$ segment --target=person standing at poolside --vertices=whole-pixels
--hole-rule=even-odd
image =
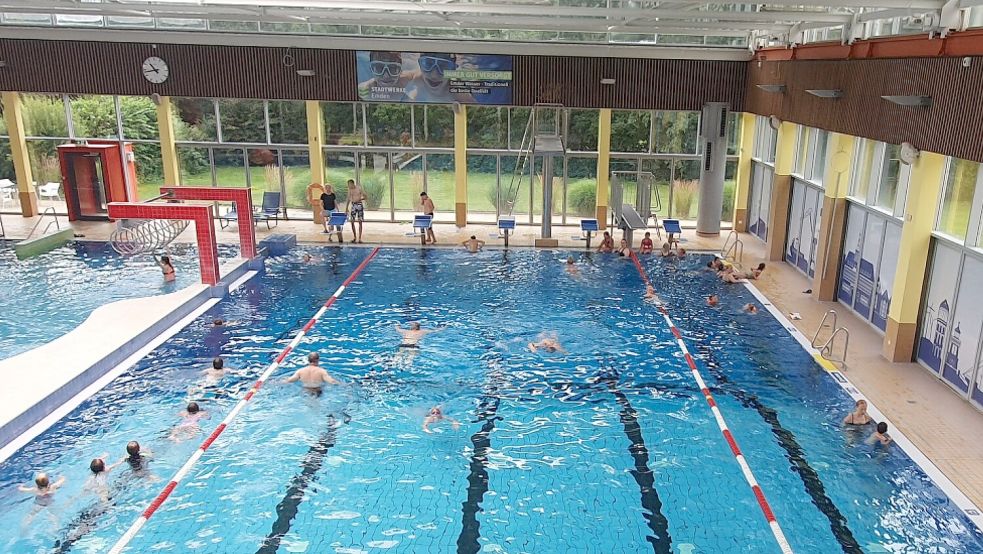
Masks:
[[[342,383],[327,373],[324,369],[319,366],[319,353],[313,352],[308,355],[308,365],[295,372],[292,376],[285,380],[286,383],[301,382],[304,391],[316,397],[322,394],[322,388],[324,384],[337,385],[341,385]]]
[[[431,225],[426,231],[426,238],[425,242],[429,244],[436,244],[436,240],[433,228],[433,218],[435,211],[435,206],[431,198],[427,194],[426,192],[421,192],[420,194],[422,210],[423,210],[424,214],[431,217]],[[473,235],[471,239],[474,239]]]
[[[352,178],[347,181],[348,199],[348,209],[353,235],[352,243],[362,243],[362,236],[364,217],[364,202],[367,198],[362,188],[356,184]],[[358,224],[358,229],[356,233],[356,221]]]
[[[324,191],[320,197],[322,205],[323,226],[324,228],[323,233],[328,234],[328,241],[332,242],[331,232],[336,231],[339,243],[343,243],[343,225],[331,226],[334,228],[329,228],[328,222],[332,214],[337,208],[337,197],[333,190],[333,187],[329,184],[324,184]]]

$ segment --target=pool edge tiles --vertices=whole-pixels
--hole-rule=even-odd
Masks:
[[[830,361],[822,357],[819,351],[814,348],[806,336],[756,287],[748,280],[744,284],[747,289],[787,331],[796,341],[850,398],[857,400],[864,399],[868,404],[868,411],[875,420],[887,422],[892,430],[891,435],[893,441],[931,480],[979,530],[983,531],[983,511],[966,495],[905,435],[903,431],[881,412],[871,400],[865,395]]]
[[[121,372],[138,360],[135,355],[167,333],[174,334],[182,327],[177,325],[211,301],[223,298],[246,278],[256,274],[257,261],[238,258],[223,267],[226,277],[216,286],[197,284],[169,294],[121,300],[101,306],[95,310],[75,329],[38,347],[0,361],[0,372],[7,376],[6,385],[0,392],[0,450],[0,461],[15,451],[6,447],[26,435],[36,436],[45,430],[44,422],[54,423],[49,416],[67,405],[77,405],[97,390],[93,384],[109,382],[103,378],[108,374]]]

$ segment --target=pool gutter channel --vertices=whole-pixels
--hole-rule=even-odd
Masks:
[[[752,294],[787,331],[831,378],[842,389],[854,400],[865,400],[868,404],[868,412],[874,420],[887,422],[892,430],[891,435],[894,443],[946,494],[948,498],[979,530],[983,532],[983,512],[923,453],[910,440],[899,427],[895,425],[864,395],[850,381],[832,362],[823,358],[817,349],[813,348],[808,338],[792,324],[784,314],[759,290],[751,282],[745,281],[744,285]]]
[[[131,329],[126,341],[106,344],[106,352],[96,352],[94,359],[83,361],[88,365],[75,369],[64,383],[37,399],[29,407],[0,425],[0,461],[5,460],[19,448],[45,431],[59,419],[90,397],[156,347],[171,337],[237,287],[263,270],[263,258],[240,260],[226,271],[226,276],[215,286],[194,285],[171,294],[188,296],[176,299],[179,303],[140,329]],[[26,367],[41,363],[48,367],[73,368],[72,362],[78,362],[68,347],[90,336],[100,338],[89,343],[98,345],[105,344],[106,331],[104,327],[106,314],[133,309],[142,304],[159,300],[154,296],[118,301],[99,307],[76,329],[41,346],[0,362],[0,371],[6,369],[23,373]],[[8,392],[27,397],[36,396],[34,391],[18,391],[7,387]],[[200,286],[200,291],[189,296],[188,290]]]

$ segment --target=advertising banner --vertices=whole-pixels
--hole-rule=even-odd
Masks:
[[[415,53],[384,51],[358,51],[356,55],[357,63],[358,95],[361,100],[372,102],[447,103],[509,105],[512,101],[512,56],[502,55],[453,54],[439,53]]]

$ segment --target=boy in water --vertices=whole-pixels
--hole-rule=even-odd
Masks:
[[[84,488],[100,497],[103,502],[109,502],[108,474],[119,465],[123,461],[107,466],[105,460],[108,456],[108,452],[99,457],[91,460],[89,468],[92,473]]]
[[[888,433],[888,426],[886,422],[879,422],[874,433],[866,440],[867,444],[873,444],[878,443],[883,446],[889,445],[893,440]]]
[[[485,245],[485,241],[476,239],[476,235],[472,235],[470,238],[463,241],[462,244],[470,253],[476,253],[480,251],[483,247]]]
[[[195,402],[189,402],[185,410],[179,413],[182,420],[170,433],[170,439],[174,441],[179,441],[186,438],[189,438],[197,434],[200,430],[199,422],[210,417],[208,413],[200,410],[199,405]]]
[[[531,353],[537,353],[540,349],[550,353],[561,352],[566,352],[559,342],[555,333],[543,333],[537,338],[541,339],[536,342],[529,342],[527,346]]]
[[[37,474],[34,481],[35,485],[31,486],[19,485],[18,490],[22,492],[35,494],[35,505],[24,521],[26,527],[40,511],[50,506],[54,500],[54,492],[64,484],[66,479],[62,475],[56,482],[52,483],[46,473],[41,472]],[[53,522],[57,521],[55,515],[49,512],[49,516]]]
[[[440,421],[446,420],[450,422],[453,429],[457,430],[461,424],[458,421],[444,414],[440,406],[439,405],[431,408],[428,414],[425,418],[422,426],[423,432],[432,433],[429,428],[432,425]]]

